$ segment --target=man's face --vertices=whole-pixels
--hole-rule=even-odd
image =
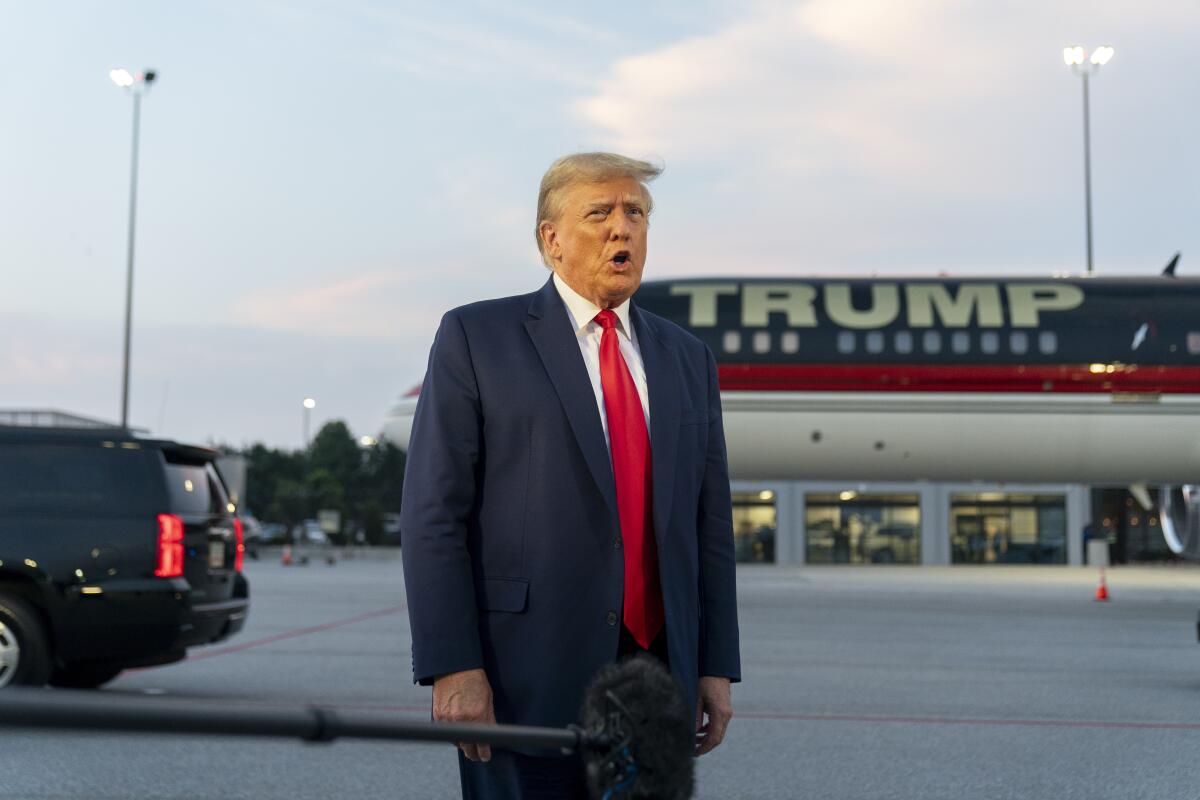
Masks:
[[[648,200],[640,184],[634,178],[620,178],[601,182],[573,184],[565,188],[561,217],[553,222],[543,222],[540,231],[545,249],[557,273],[572,289],[601,308],[617,306],[632,295],[640,284],[647,251]]]

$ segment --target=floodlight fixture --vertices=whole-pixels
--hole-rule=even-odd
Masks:
[[[131,72],[124,68],[114,68],[109,71],[109,77],[118,87],[134,90],[134,94],[146,91],[156,79],[157,75],[156,71],[148,68],[136,73]]]

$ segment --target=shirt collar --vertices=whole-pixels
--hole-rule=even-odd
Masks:
[[[601,309],[597,306],[574,291],[558,274],[554,272],[553,279],[556,288],[565,305],[574,328],[577,334],[585,332]],[[624,333],[627,339],[633,340],[632,330],[630,324],[630,300],[626,299],[618,306],[612,309],[619,321],[618,330]]]

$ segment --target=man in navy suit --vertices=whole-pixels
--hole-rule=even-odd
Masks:
[[[718,746],[732,715],[730,682],[741,680],[731,507],[716,365],[709,348],[676,325],[640,309],[629,300],[641,282],[652,201],[646,183],[661,172],[653,165],[613,154],[585,152],[558,159],[544,175],[539,193],[536,230],[539,249],[553,277],[531,294],[469,304],[446,313],[436,334],[413,422],[402,507],[403,560],[413,645],[414,680],[433,687],[433,717],[438,720],[562,726],[577,720],[584,689],[595,671],[621,656],[648,650],[666,663],[697,715],[697,754]],[[462,744],[459,759],[464,798],[573,798],[586,796],[579,759]]]

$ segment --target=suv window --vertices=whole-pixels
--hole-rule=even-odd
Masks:
[[[171,513],[184,514],[228,514],[226,506],[228,502],[219,480],[211,463],[182,462],[168,457],[166,469],[170,507]]]
[[[85,445],[41,444],[10,444],[0,447],[0,512],[85,512],[93,514],[141,512],[150,509],[155,503],[152,464],[145,449],[126,443],[106,442]]]

